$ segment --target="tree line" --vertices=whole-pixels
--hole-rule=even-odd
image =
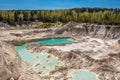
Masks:
[[[98,8],[72,8],[74,9],[69,9],[53,10],[0,10],[0,22],[3,21],[1,22],[11,23],[18,22],[29,21],[33,22],[31,21],[49,22],[54,22],[58,21],[63,22],[74,21],[84,23],[82,22],[87,23],[91,23],[106,24],[110,24],[119,25],[120,23],[120,9],[114,9]]]

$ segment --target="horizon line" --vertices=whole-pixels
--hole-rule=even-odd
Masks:
[[[101,7],[83,7],[79,8],[75,7],[77,8],[73,7],[75,8],[64,8],[52,9],[0,9],[1,10],[63,10],[74,9],[78,9],[87,8],[85,9],[89,8],[87,9],[93,9],[97,8],[102,9],[120,9],[120,8],[109,8],[105,7],[107,8],[103,7],[105,8]]]

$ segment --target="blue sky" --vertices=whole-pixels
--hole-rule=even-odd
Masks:
[[[86,7],[90,7],[94,8],[92,7],[107,8],[120,8],[120,0],[0,0],[0,10],[7,10],[11,9],[9,10],[18,9],[61,9],[76,8]]]

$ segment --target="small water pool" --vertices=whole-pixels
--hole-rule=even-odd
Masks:
[[[72,78],[72,80],[98,80],[98,78],[96,74],[95,73],[84,70],[74,70],[70,71],[70,74],[69,74]]]
[[[37,42],[33,42],[35,43],[39,44],[37,43],[42,44],[46,44],[51,45],[64,43],[71,43],[75,41],[71,39],[64,39],[61,38],[57,39],[53,39],[41,40]]]
[[[23,44],[25,45],[18,46],[16,47],[16,51],[20,54],[21,58],[28,63],[33,67],[34,71],[41,73],[42,75],[46,75],[57,65],[58,66],[59,65],[63,65],[63,63],[59,62],[57,57],[53,56],[49,57],[50,55],[44,52],[38,53],[32,53],[27,50],[27,44]],[[75,42],[73,40],[69,39],[50,39],[46,40],[42,40],[35,42],[31,42],[34,44],[47,44],[51,45],[55,44],[66,43]]]
[[[54,68],[58,63],[59,65],[58,60],[57,58],[53,56],[49,57],[51,55],[46,54],[41,52],[42,53],[32,53],[30,52],[26,49],[27,45],[26,43],[25,45],[19,46],[16,47],[16,50],[20,55],[22,59],[23,60],[30,64],[32,67],[34,71],[41,73],[41,75],[44,75],[42,76],[47,75],[48,75],[51,70],[54,69]]]

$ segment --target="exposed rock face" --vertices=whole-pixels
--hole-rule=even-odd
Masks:
[[[102,39],[105,38],[109,38],[113,39],[120,38],[120,26],[118,25],[101,25],[95,24],[83,23],[83,24],[75,22],[70,22],[65,25],[57,28],[58,29],[56,29],[52,31],[56,33],[57,34],[61,34],[66,33],[68,32],[71,36],[71,34],[74,35],[84,36],[86,35],[88,36],[102,38]],[[24,27],[25,26],[34,27],[38,27],[38,25],[34,22],[17,22],[13,24],[14,27],[20,26]],[[0,25],[0,27],[12,27],[12,25],[11,26],[6,24],[6,23],[1,22]],[[47,32],[49,32],[48,29]],[[25,34],[20,34],[23,35]],[[67,33],[66,35],[68,35]]]
[[[102,38],[103,39],[104,38],[108,38],[113,39],[120,38],[120,26],[108,25],[104,25],[90,24],[83,24],[73,23],[74,22],[66,24],[66,26],[64,26],[64,28],[54,31],[57,33],[55,34],[61,34],[67,31],[68,32],[70,33],[68,34],[83,36],[87,35],[88,36]]]

